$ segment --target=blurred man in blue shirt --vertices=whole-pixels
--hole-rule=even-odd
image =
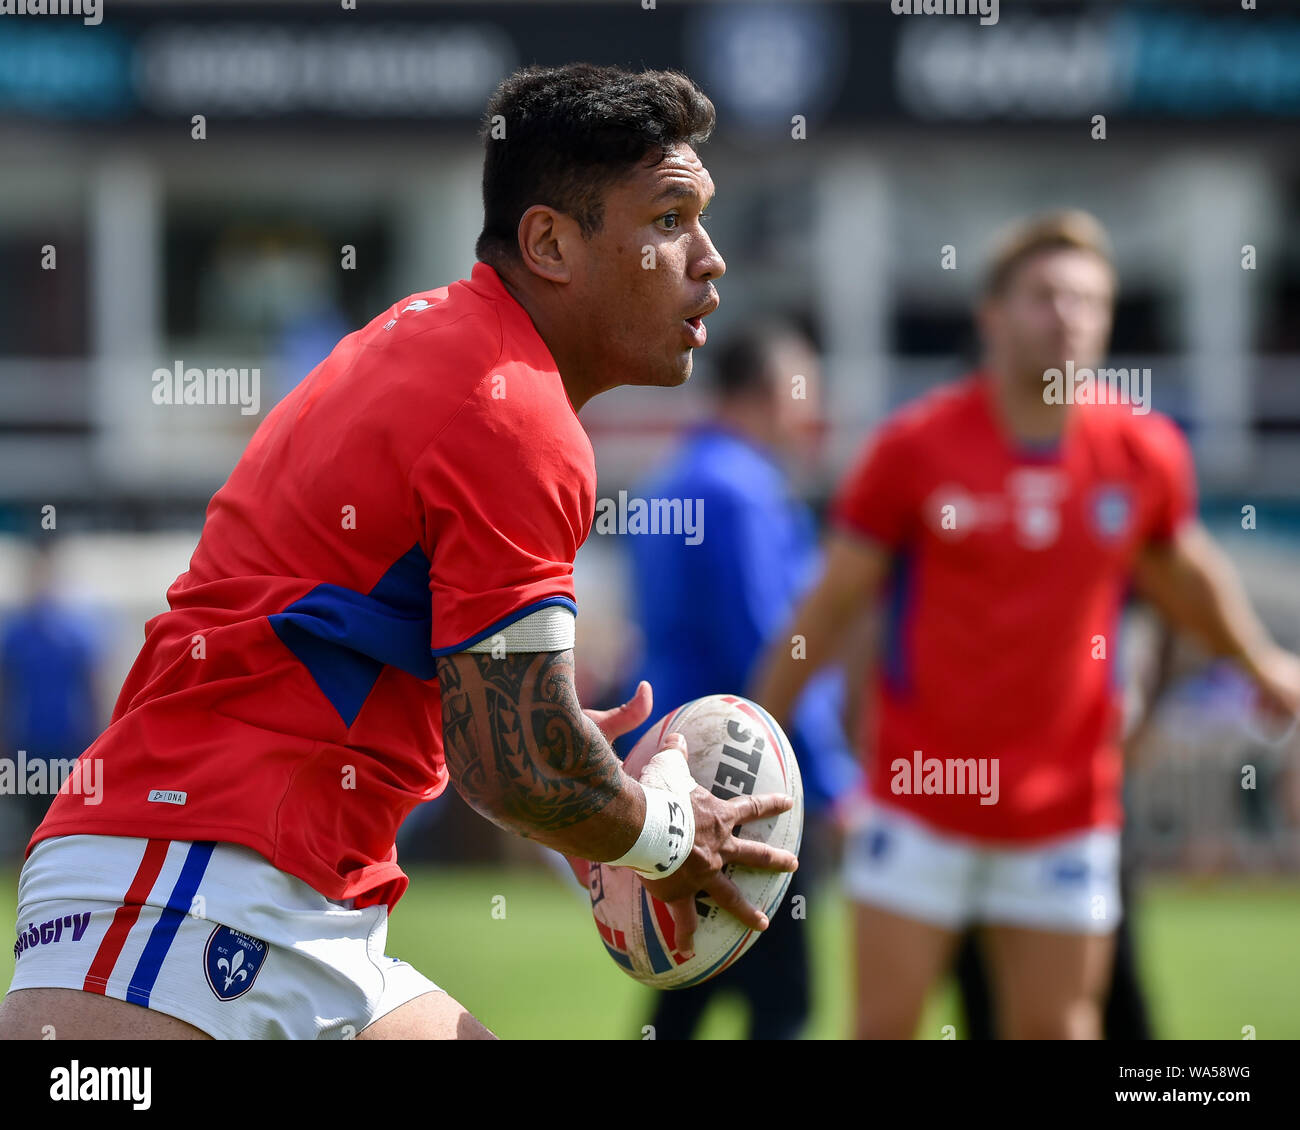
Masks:
[[[23,768],[39,761],[74,761],[95,738],[101,725],[94,683],[100,655],[93,637],[83,619],[60,600],[53,582],[53,554],[48,540],[42,539],[33,548],[25,602],[5,618],[0,630],[0,757],[15,762],[15,780],[25,772]],[[52,791],[29,792],[25,786],[15,799],[24,844],[52,801]]]
[[[744,693],[766,644],[783,626],[821,567],[816,527],[811,511],[794,493],[786,467],[808,464],[819,437],[818,361],[808,341],[791,326],[769,325],[742,331],[722,348],[715,362],[712,411],[708,421],[693,430],[663,468],[632,493],[639,498],[693,500],[703,538],[657,534],[630,536],[635,614],[645,645],[638,676],[652,683],[656,719],[689,700],[714,693]],[[661,993],[653,1022],[657,1039],[689,1038],[710,999],[719,991],[738,990],[751,1006],[751,1039],[797,1038],[810,1006],[806,901],[815,871],[817,827],[857,782],[858,770],[842,727],[843,680],[833,668],[809,684],[795,712],[789,736],[800,764],[806,799],[805,851],[784,903],[758,945],[725,973],[697,988]],[[644,729],[630,733],[621,748],[628,751]]]

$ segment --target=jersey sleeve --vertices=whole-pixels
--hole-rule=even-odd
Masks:
[[[544,427],[538,420],[510,420],[501,400],[488,409],[471,401],[454,418],[416,464],[411,481],[424,518],[432,622],[430,646],[434,656],[470,650],[537,651],[565,650],[573,646],[575,607],[572,564],[584,533],[580,492],[561,462],[548,458]]]
[[[918,510],[915,498],[916,459],[904,432],[896,421],[886,421],[869,441],[832,499],[829,515],[831,524],[837,528],[868,537],[888,548],[896,548],[908,540],[913,532]]]
[[[1197,506],[1197,492],[1194,466],[1189,444],[1180,429],[1167,417],[1154,415],[1141,422],[1145,429],[1144,451],[1149,462],[1152,497],[1146,533],[1149,541],[1162,542],[1172,540],[1182,526],[1195,517]]]

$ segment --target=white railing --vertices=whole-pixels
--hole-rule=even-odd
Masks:
[[[212,490],[224,480],[255,427],[282,391],[264,360],[245,356],[184,356],[185,366],[262,368],[260,414],[244,416],[237,406],[160,406],[151,401],[151,373],[171,361],[153,359],[101,368],[96,362],[0,358],[0,497],[32,499],[47,495],[93,498],[118,490],[169,497]],[[697,379],[680,389],[622,388],[593,400],[582,415],[595,447],[603,489],[629,485],[667,454],[682,429],[708,411],[702,381],[707,375],[705,362]],[[1253,380],[1256,418],[1271,426],[1249,432],[1245,466],[1228,470],[1201,466],[1203,486],[1208,491],[1245,481],[1262,494],[1300,495],[1300,357],[1274,356],[1248,360],[1249,373],[1225,365],[1224,380]],[[1198,446],[1213,428],[1198,421],[1186,357],[1114,357],[1112,366],[1151,368],[1152,406],[1191,426]],[[827,490],[875,423],[872,397],[840,394],[834,418],[827,421],[827,458],[810,480],[814,487]],[[891,358],[882,367],[889,374],[884,404],[894,407],[961,374],[964,365],[952,358]]]

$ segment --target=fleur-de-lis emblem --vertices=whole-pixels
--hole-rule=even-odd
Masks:
[[[204,976],[214,995],[221,1001],[232,1000],[251,990],[267,957],[268,944],[250,935],[242,934],[225,926],[216,926],[209,937],[204,953]]]
[[[241,968],[244,958],[244,949],[236,949],[232,960],[228,961],[224,956],[217,961],[217,968],[225,973],[224,991],[228,991],[236,979],[246,979],[248,975],[246,970]]]

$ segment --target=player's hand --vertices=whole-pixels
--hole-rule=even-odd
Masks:
[[[639,726],[650,717],[653,701],[651,685],[643,679],[638,685],[632,698],[622,705],[608,710],[583,710],[584,714],[594,722],[608,743]],[[566,859],[580,884],[585,887],[588,883],[589,861],[573,856],[565,855]]]
[[[791,872],[799,867],[796,855],[759,842],[738,839],[733,832],[750,821],[776,816],[793,808],[793,798],[783,794],[766,794],[721,800],[697,785],[690,794],[695,820],[695,842],[689,858],[666,880],[641,880],[649,893],[667,904],[675,922],[677,950],[690,955],[698,918],[694,902],[697,891],[710,896],[722,910],[729,912],[751,929],[766,930],[768,917],[746,900],[733,881],[721,872],[723,867],[731,863],[763,870]],[[684,739],[675,734],[666,737],[665,746],[675,743],[685,756]]]
[[[621,706],[608,710],[583,710],[584,714],[594,722],[608,743],[638,727],[650,717],[653,701],[651,685],[643,679],[638,685],[633,697]]]
[[[1270,728],[1278,727],[1281,732],[1265,736],[1265,740],[1273,744],[1286,740],[1296,728],[1296,721],[1300,716],[1300,656],[1280,648],[1270,648],[1264,655],[1249,662],[1246,667],[1255,683],[1258,703],[1271,720]]]
[[[1278,720],[1285,724],[1292,723],[1300,713],[1300,657],[1281,648],[1272,648],[1261,658],[1251,663],[1249,669],[1257,689],[1261,706]]]
[[[832,857],[841,857],[847,843],[858,827],[861,817],[858,798],[851,794],[847,797],[842,796],[833,800],[828,808],[826,824],[829,830],[829,842],[827,846]]]

